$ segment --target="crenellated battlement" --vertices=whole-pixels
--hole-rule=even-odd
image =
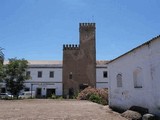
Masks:
[[[94,23],[79,23],[79,42],[77,45],[70,43],[72,44],[64,44],[63,47],[63,70],[62,74],[63,74],[62,80],[63,78],[63,95],[66,96],[73,96],[77,94],[76,91],[79,91],[84,88],[88,86],[95,87],[96,85],[96,43],[96,36],[95,38],[96,30],[96,24]]]
[[[83,28],[95,28],[95,23],[80,23],[79,25],[80,29]]]
[[[80,45],[74,44],[66,44],[64,45],[63,46],[63,50],[79,50],[80,49]]]

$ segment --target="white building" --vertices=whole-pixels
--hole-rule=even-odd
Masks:
[[[110,86],[109,87],[109,105],[112,107],[116,107],[124,109],[128,109],[132,106],[139,106],[143,107],[148,108],[150,113],[154,113],[160,115],[160,86],[159,88],[160,82],[160,36],[158,36],[143,44],[126,53],[115,59],[109,62],[108,66],[109,72],[109,82]]]
[[[107,63],[110,61],[97,61],[96,70],[96,88],[107,88],[108,90],[109,85],[108,70]]]
[[[52,96],[50,95],[54,93],[56,95],[60,96],[63,94],[62,71],[63,67],[62,65],[62,61],[28,61],[29,63],[27,71],[26,75],[27,74],[31,75],[31,79],[27,80],[26,79],[24,91],[35,91],[36,95],[36,97],[47,97]],[[108,88],[108,77],[107,62],[109,61],[97,61],[96,74],[96,84],[97,88]],[[3,92],[5,92],[5,84],[3,83],[1,90]],[[4,64],[6,64],[8,63],[6,60]]]
[[[28,73],[31,77],[31,79],[26,81],[25,84],[26,88],[24,89],[27,90],[36,91],[36,97],[43,97],[41,96],[48,97],[52,95],[50,94],[62,95],[62,62],[60,61],[28,61],[29,63],[29,67],[27,71],[27,75]]]

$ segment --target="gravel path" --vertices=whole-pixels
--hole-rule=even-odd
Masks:
[[[112,111],[107,107],[109,106],[104,106],[94,103],[87,101],[67,100],[61,100],[41,99],[35,99],[29,100],[31,99],[28,99],[24,100],[0,100],[0,120],[127,120],[119,115],[119,114]]]

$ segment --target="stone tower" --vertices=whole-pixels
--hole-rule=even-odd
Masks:
[[[63,95],[65,96],[69,95],[70,97],[74,95],[82,90],[86,87],[88,86],[95,87],[96,85],[96,43],[95,38],[96,40],[95,32],[96,26],[95,28],[95,23],[81,23],[79,24],[80,40],[80,45],[63,45]]]

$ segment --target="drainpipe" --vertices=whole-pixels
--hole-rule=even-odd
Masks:
[[[32,97],[32,90],[33,84],[31,82],[31,99]]]

